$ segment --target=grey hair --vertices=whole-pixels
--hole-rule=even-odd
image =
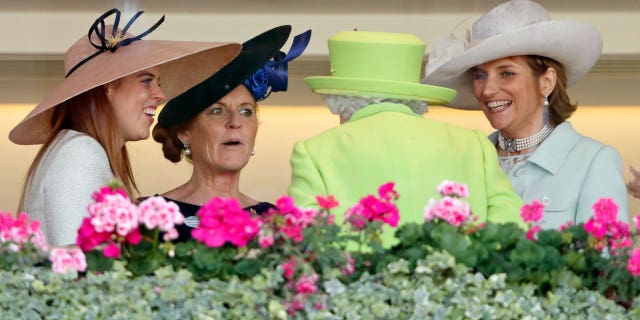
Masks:
[[[405,105],[411,108],[413,112],[421,115],[427,112],[428,103],[424,101],[383,98],[364,97],[323,94],[322,96],[332,113],[335,114],[340,115],[342,119],[348,120],[352,115],[353,113],[362,108],[369,105],[385,102],[397,103]]]

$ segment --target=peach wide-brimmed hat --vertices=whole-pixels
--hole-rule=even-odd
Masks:
[[[566,73],[568,86],[573,85],[587,73],[598,60],[602,49],[602,40],[598,31],[590,24],[569,20],[552,20],[546,10],[536,2],[525,0],[511,0],[497,6],[474,22],[470,30],[460,30],[451,33],[435,45],[433,50],[429,55],[429,60],[426,66],[424,83],[452,88],[459,92],[456,98],[450,102],[449,107],[461,109],[480,109],[472,92],[473,80],[470,69],[475,66],[501,58],[523,55],[535,55],[551,58],[562,64]]]
[[[236,57],[241,49],[241,43],[219,42],[199,42],[148,40],[140,40],[157,28],[164,20],[164,16],[148,30],[136,36],[127,32],[132,23],[139,17],[142,11],[133,16],[123,29],[119,29],[120,10],[112,9],[99,17],[90,28],[87,36],[83,36],[68,49],[64,56],[65,80],[55,88],[20,122],[10,132],[9,139],[16,144],[43,144],[51,132],[51,115],[56,106],[89,90],[131,74],[153,67],[160,67],[162,88],[167,101],[207,78]],[[115,14],[114,25],[106,25],[105,19]]]

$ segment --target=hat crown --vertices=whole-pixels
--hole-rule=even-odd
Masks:
[[[85,59],[101,50],[92,45],[92,43],[100,45],[101,41],[95,33],[91,33],[91,41],[87,35],[83,36],[74,43],[65,53],[64,60],[65,74],[68,74],[71,69]],[[107,46],[115,44],[121,40],[134,37],[132,34],[128,33],[123,34],[121,29],[116,29],[116,32],[112,36],[113,29],[113,25],[107,25],[105,28],[105,37],[107,42]]]
[[[512,0],[499,5],[486,14],[479,18],[473,25],[471,36],[471,40],[479,40],[502,34],[505,34],[524,27],[538,23],[551,20],[549,14],[542,6],[535,2],[527,0]]]
[[[330,63],[332,76],[339,77],[365,79],[375,79],[387,81],[412,82],[419,83],[422,64],[426,43],[413,35],[382,32],[350,31],[343,31],[332,37],[328,41]]]

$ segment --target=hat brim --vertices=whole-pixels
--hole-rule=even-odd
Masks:
[[[417,83],[368,79],[327,76],[306,77],[304,80],[307,85],[314,93],[348,96],[359,96],[377,98],[390,98],[395,99],[424,101],[431,105],[439,105],[448,104],[456,95],[456,91],[449,88]]]
[[[291,30],[291,25],[284,25],[269,30],[249,40],[242,44],[242,51],[231,62],[203,81],[193,86],[183,93],[168,101],[158,116],[158,124],[164,126],[186,122],[211,105],[222,98],[238,86],[275,56],[286,42]]]
[[[54,107],[80,94],[123,77],[155,66],[160,68],[160,79],[165,97],[169,99],[181,93],[210,76],[237,56],[241,48],[240,43],[191,42],[150,40],[139,40],[114,52],[105,52],[88,61],[79,68],[54,89],[19,123],[10,131],[9,138],[12,142],[19,144],[42,144],[51,133],[50,117]]]
[[[523,27],[508,33],[494,36],[483,40],[477,44],[471,46],[459,55],[453,58],[428,74],[422,82],[434,85],[443,86],[455,89],[458,93],[457,97],[450,102],[449,107],[460,109],[476,110],[480,108],[472,92],[473,80],[470,69],[475,66],[501,58],[524,55],[536,55],[551,58],[562,64],[565,69],[568,87],[573,85],[587,73],[597,61],[601,53],[602,47],[602,40],[597,30],[590,25],[575,21],[550,20]]]

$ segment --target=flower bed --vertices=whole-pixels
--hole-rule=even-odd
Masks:
[[[514,224],[476,223],[464,199],[468,193],[465,185],[445,181],[438,188],[443,198],[430,200],[425,209],[425,224],[402,224],[396,229],[397,245],[387,249],[380,241],[381,225],[396,227],[401,217],[394,203],[399,197],[392,182],[382,185],[376,195],[368,195],[346,212],[343,226],[336,225],[331,211],[338,203],[333,197],[318,196],[319,210],[297,208],[291,198],[284,197],[276,202],[277,209],[257,218],[243,211],[235,199],[214,198],[198,212],[200,222],[189,242],[173,244],[175,226],[183,220],[174,204],[152,197],[137,205],[131,203],[124,193],[112,186],[98,191],[79,232],[77,248],[46,248],[36,222],[24,215],[0,214],[0,310],[3,318],[119,319],[234,318],[400,319],[447,318],[637,318],[640,314],[640,303],[636,298],[640,292],[640,250],[631,248],[634,235],[626,224],[615,220],[617,205],[606,198],[594,205],[594,216],[587,223],[555,230],[540,230],[537,224],[542,217],[542,205],[536,202],[523,206],[521,215],[529,227],[526,231]]]

